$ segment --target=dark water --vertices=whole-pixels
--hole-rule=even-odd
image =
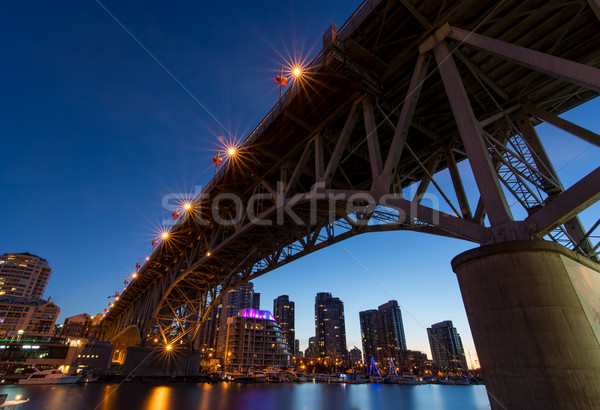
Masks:
[[[0,393],[8,393],[9,401],[18,394],[30,399],[28,403],[17,407],[18,410],[35,409],[65,409],[72,410],[87,409],[110,410],[117,409],[128,410],[141,409],[148,410],[171,409],[179,410],[196,409],[200,410],[251,409],[261,410],[280,409],[316,410],[343,409],[411,409],[444,410],[489,410],[490,406],[484,386],[419,385],[415,386],[362,384],[357,385],[305,383],[299,384],[262,384],[248,385],[233,383],[205,384],[173,384],[161,385],[129,383],[120,385],[95,383],[86,385],[40,386],[1,386]]]

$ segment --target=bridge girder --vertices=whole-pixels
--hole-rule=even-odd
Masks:
[[[600,50],[577,40],[600,41],[600,22],[590,16],[595,0],[588,2],[529,1],[498,5],[458,1],[437,12],[429,2],[399,1],[366,1],[317,58],[301,85],[290,90],[246,140],[238,156],[230,159],[194,203],[194,208],[175,225],[169,240],[163,241],[103,321],[103,337],[108,339],[135,324],[143,341],[159,337],[163,343],[180,343],[192,347],[204,320],[225,293],[246,282],[312,252],[359,234],[391,230],[410,230],[463,239],[482,244],[517,239],[539,239],[542,235],[566,245],[595,261],[599,247],[590,240],[597,223],[586,231],[576,215],[599,198],[598,168],[571,188],[565,190],[533,126],[544,120],[598,146],[598,134],[558,118],[558,114],[592,98],[600,92]],[[481,199],[473,212],[457,163],[468,158]],[[505,195],[513,195],[530,216],[521,221],[515,221]],[[435,180],[439,172],[449,172],[451,187],[443,187]],[[543,30],[560,21],[565,23],[550,34]],[[541,25],[539,30],[521,28]],[[431,207],[422,204],[433,199]]]

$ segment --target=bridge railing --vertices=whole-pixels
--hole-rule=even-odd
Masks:
[[[297,93],[299,87],[293,84],[282,96],[280,100],[276,103],[260,122],[242,143],[239,148],[246,147],[253,143],[256,139],[273,121],[285,108]],[[338,31],[338,36],[342,39],[347,38],[360,24],[366,17],[377,5],[382,0],[364,0],[342,26]],[[323,50],[321,50],[311,61],[307,67],[306,74],[309,78],[316,68],[323,64],[325,60]],[[214,178],[210,181],[202,192],[206,194],[213,188],[225,173],[229,167],[229,161],[226,161],[225,165],[219,169]]]

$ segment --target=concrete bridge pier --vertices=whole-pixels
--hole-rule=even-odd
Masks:
[[[492,409],[545,409],[600,409],[600,270],[598,265],[555,243],[543,241],[514,241],[485,246],[462,253],[453,259],[452,266],[457,275],[463,299],[483,373]]]

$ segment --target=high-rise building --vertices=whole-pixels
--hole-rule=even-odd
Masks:
[[[377,357],[378,337],[377,338],[378,330],[378,311],[374,309],[359,312],[360,325],[361,331],[361,336],[364,358],[364,363],[370,363],[372,357]]]
[[[377,310],[373,309],[365,311],[359,313],[361,329],[361,336],[365,363],[369,363],[373,356],[376,361],[381,367],[389,365],[392,359],[397,366],[402,363],[403,353],[407,349],[402,318],[399,306],[397,301],[393,300],[379,306]]]
[[[6,253],[0,256],[0,295],[17,296],[28,298],[42,298],[51,274],[51,268],[46,260],[26,252],[27,253]]]
[[[461,339],[457,331],[453,326],[452,321],[448,320],[433,325],[427,330],[429,341],[434,363],[439,369],[467,369],[467,364]]]
[[[300,343],[298,339],[295,339],[294,342],[294,350],[293,354],[295,355],[302,356],[303,351],[302,353],[300,350]]]
[[[318,293],[315,299],[315,319],[316,347],[317,357],[326,357],[343,359],[347,358],[345,323],[343,302],[338,298],[332,297],[331,293]]]
[[[252,308],[258,310],[260,310],[260,293],[254,292],[253,295],[252,304]]]
[[[382,363],[387,363],[393,358],[397,366],[402,361],[402,353],[407,349],[402,317],[399,306],[397,301],[393,300],[378,307],[379,337],[379,343],[378,345],[381,349],[381,357]]]
[[[6,253],[0,256],[0,336],[19,335],[24,337],[51,336],[54,332],[54,326],[60,310],[56,305],[48,300],[41,299],[51,274],[50,266],[46,260],[29,253]]]
[[[306,350],[305,349],[304,357],[316,357],[316,337],[310,337],[308,342],[308,346]]]
[[[262,311],[248,308],[240,310],[237,316],[228,318],[225,330],[224,357],[225,371],[246,371],[252,369],[260,369],[271,366],[283,368],[291,366],[293,356],[284,340],[283,332],[269,311]]]
[[[295,348],[295,316],[294,312],[295,308],[295,303],[289,300],[289,295],[282,295],[273,300],[273,312],[275,319],[284,332],[286,341],[293,355],[295,355],[297,350]]]
[[[225,341],[226,337],[227,319],[231,317],[236,317],[241,309],[252,309],[256,302],[254,295],[253,283],[249,282],[241,285],[224,295],[221,301],[221,306],[218,313],[218,324],[216,330],[216,352],[218,358],[223,358]]]

